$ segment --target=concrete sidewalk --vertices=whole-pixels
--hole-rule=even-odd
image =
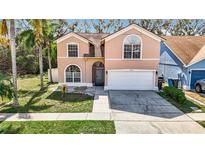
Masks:
[[[36,121],[43,120],[41,121],[58,120],[104,120],[125,121],[146,122],[186,122],[201,121],[205,121],[205,113],[192,113],[180,115],[174,114],[161,114],[149,115],[133,113],[126,112],[120,113],[115,113],[111,112],[111,113],[100,112],[96,113],[92,112],[90,113],[0,113],[0,121]]]
[[[0,121],[46,121],[63,120],[111,120],[111,116],[110,113],[16,113],[12,114],[8,113],[0,113]]]
[[[186,114],[180,115],[147,115],[132,113],[109,113],[100,112],[96,113],[16,113],[12,114],[0,113],[0,121],[44,121],[67,120],[113,120],[115,124],[116,132],[118,134],[142,134],[140,133],[148,134],[165,133],[169,134],[178,133],[190,133],[194,134],[198,133],[203,134],[205,133],[205,129],[196,122],[192,120],[192,118],[199,119],[200,116],[197,114],[190,114],[187,116]],[[201,116],[201,120],[205,120],[202,118]],[[199,117],[196,116],[198,115]]]
[[[170,121],[168,122],[164,122],[160,121],[156,122],[149,122],[145,121],[140,122],[130,121],[115,121],[115,126],[117,135],[118,134],[205,134],[205,129],[197,123],[193,121],[177,122]]]
[[[205,121],[205,113],[190,113],[186,114],[186,115],[195,121]]]

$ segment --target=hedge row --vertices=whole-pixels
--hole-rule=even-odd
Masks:
[[[165,95],[169,96],[170,97],[174,100],[179,103],[183,103],[187,100],[186,99],[184,92],[180,89],[178,89],[174,87],[169,87],[167,86],[163,88]]]

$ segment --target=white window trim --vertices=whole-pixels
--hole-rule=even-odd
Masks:
[[[79,58],[80,57],[79,53],[80,55],[79,49],[80,51],[79,47],[79,43],[74,42],[70,42],[66,44],[67,46],[67,57],[70,58]],[[68,45],[77,45],[78,49],[78,50],[77,53],[78,51],[78,56],[76,57],[69,57],[68,52]]]
[[[122,46],[122,60],[142,60],[142,54],[143,44],[142,39],[139,35],[133,34],[129,34],[131,35],[128,35],[124,38]],[[135,36],[139,38],[141,43],[140,46],[140,58],[124,58],[124,46],[125,40],[128,39],[126,38],[130,36]],[[133,51],[132,52],[133,54]]]
[[[76,83],[82,83],[82,71],[80,67],[78,66],[80,65],[74,64],[70,64],[66,66],[64,70],[64,83],[71,83],[76,84],[74,83],[78,84]],[[74,79],[73,82],[66,82],[66,69],[70,66],[72,66],[73,65],[77,66],[80,70],[80,82],[74,82]]]

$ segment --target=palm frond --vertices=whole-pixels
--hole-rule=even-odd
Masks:
[[[34,30],[28,29],[30,30],[26,30],[21,33],[20,32],[19,38],[20,42],[24,44],[27,48],[31,48],[35,46],[36,45],[35,42],[35,37],[33,31]]]
[[[5,36],[9,35],[8,34],[8,29],[6,19],[3,19],[0,25],[0,35]]]
[[[9,39],[5,38],[7,37],[1,36],[0,37],[0,45],[5,47],[9,47]]]
[[[42,40],[42,34],[43,30],[42,25],[42,20],[38,19],[34,19],[33,22],[34,33],[37,43],[40,43]]]

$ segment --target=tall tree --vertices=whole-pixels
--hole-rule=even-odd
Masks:
[[[40,19],[33,19],[31,22],[31,24],[33,28],[34,32],[35,40],[37,44],[39,55],[39,64],[40,76],[40,80],[41,90],[44,86],[43,79],[43,60],[42,53],[43,39],[42,34],[43,30],[42,25],[42,20]]]
[[[152,32],[158,35],[162,35],[163,33],[163,27],[164,23],[162,19],[141,19],[140,21],[139,19],[138,25],[139,25],[144,28],[151,32]]]
[[[118,19],[114,20],[113,26],[114,24],[113,28],[113,32],[115,32],[121,30],[123,27],[123,23],[121,19]]]
[[[15,21],[14,19],[10,19],[9,22],[9,38],[8,35],[7,21],[4,19],[1,24],[0,32],[1,38],[3,38],[5,41],[8,37],[9,39],[11,52],[12,68],[13,89],[13,100],[12,104],[15,106],[19,106],[18,100],[17,89],[17,76],[16,59],[16,51],[15,34]]]
[[[68,27],[71,32],[76,32],[77,29],[79,25],[79,20],[75,20],[74,22],[68,23]]]
[[[20,40],[19,42],[21,42],[25,45],[27,49],[39,49],[39,45],[43,46],[42,47],[43,51],[48,51],[44,54],[46,55],[47,52],[47,56],[48,62],[49,72],[48,72],[51,78],[51,83],[52,81],[52,69],[51,71],[52,65],[52,61],[54,62],[53,66],[56,66],[56,45],[55,40],[60,37],[66,34],[69,29],[68,27],[67,29],[67,22],[63,20],[47,20],[43,19],[42,21],[41,19],[42,28],[42,32],[41,37],[40,44],[38,42],[40,41],[36,41],[35,28],[33,28],[33,20],[29,20],[28,23],[23,22],[26,28],[21,32],[19,36]],[[29,22],[29,26],[28,24]]]
[[[128,24],[137,24],[137,20],[135,19],[128,19]]]
[[[15,38],[15,23],[14,19],[10,19],[10,45],[11,49],[12,63],[12,69],[13,83],[14,93],[13,102],[15,106],[19,106],[17,92],[17,74],[16,59],[16,53]]]
[[[93,29],[94,27],[94,32],[99,33],[110,33],[112,30],[113,32],[114,20],[110,19],[108,20],[102,19],[98,19],[100,20],[94,20],[90,21],[92,22]]]
[[[84,20],[84,22],[83,20],[78,28],[79,33],[80,32],[89,33],[91,32],[91,28],[92,26],[90,22],[86,20]]]
[[[175,35],[182,36],[188,35],[192,36],[197,35],[203,35],[205,31],[205,20],[193,19],[195,20],[187,19],[181,19],[177,20],[174,20],[172,28],[170,30],[171,35]]]
[[[53,25],[51,20],[43,20],[42,25],[43,23],[43,34],[44,44],[46,44],[47,48],[48,61],[49,69],[50,82],[52,83],[53,81],[52,74],[52,70],[51,55],[51,50],[52,44],[55,39],[54,34],[54,23]]]
[[[69,31],[69,28],[67,20],[63,19],[59,19],[57,20],[53,20],[53,22],[55,25],[55,34],[54,34],[56,38],[62,37],[64,35]]]

